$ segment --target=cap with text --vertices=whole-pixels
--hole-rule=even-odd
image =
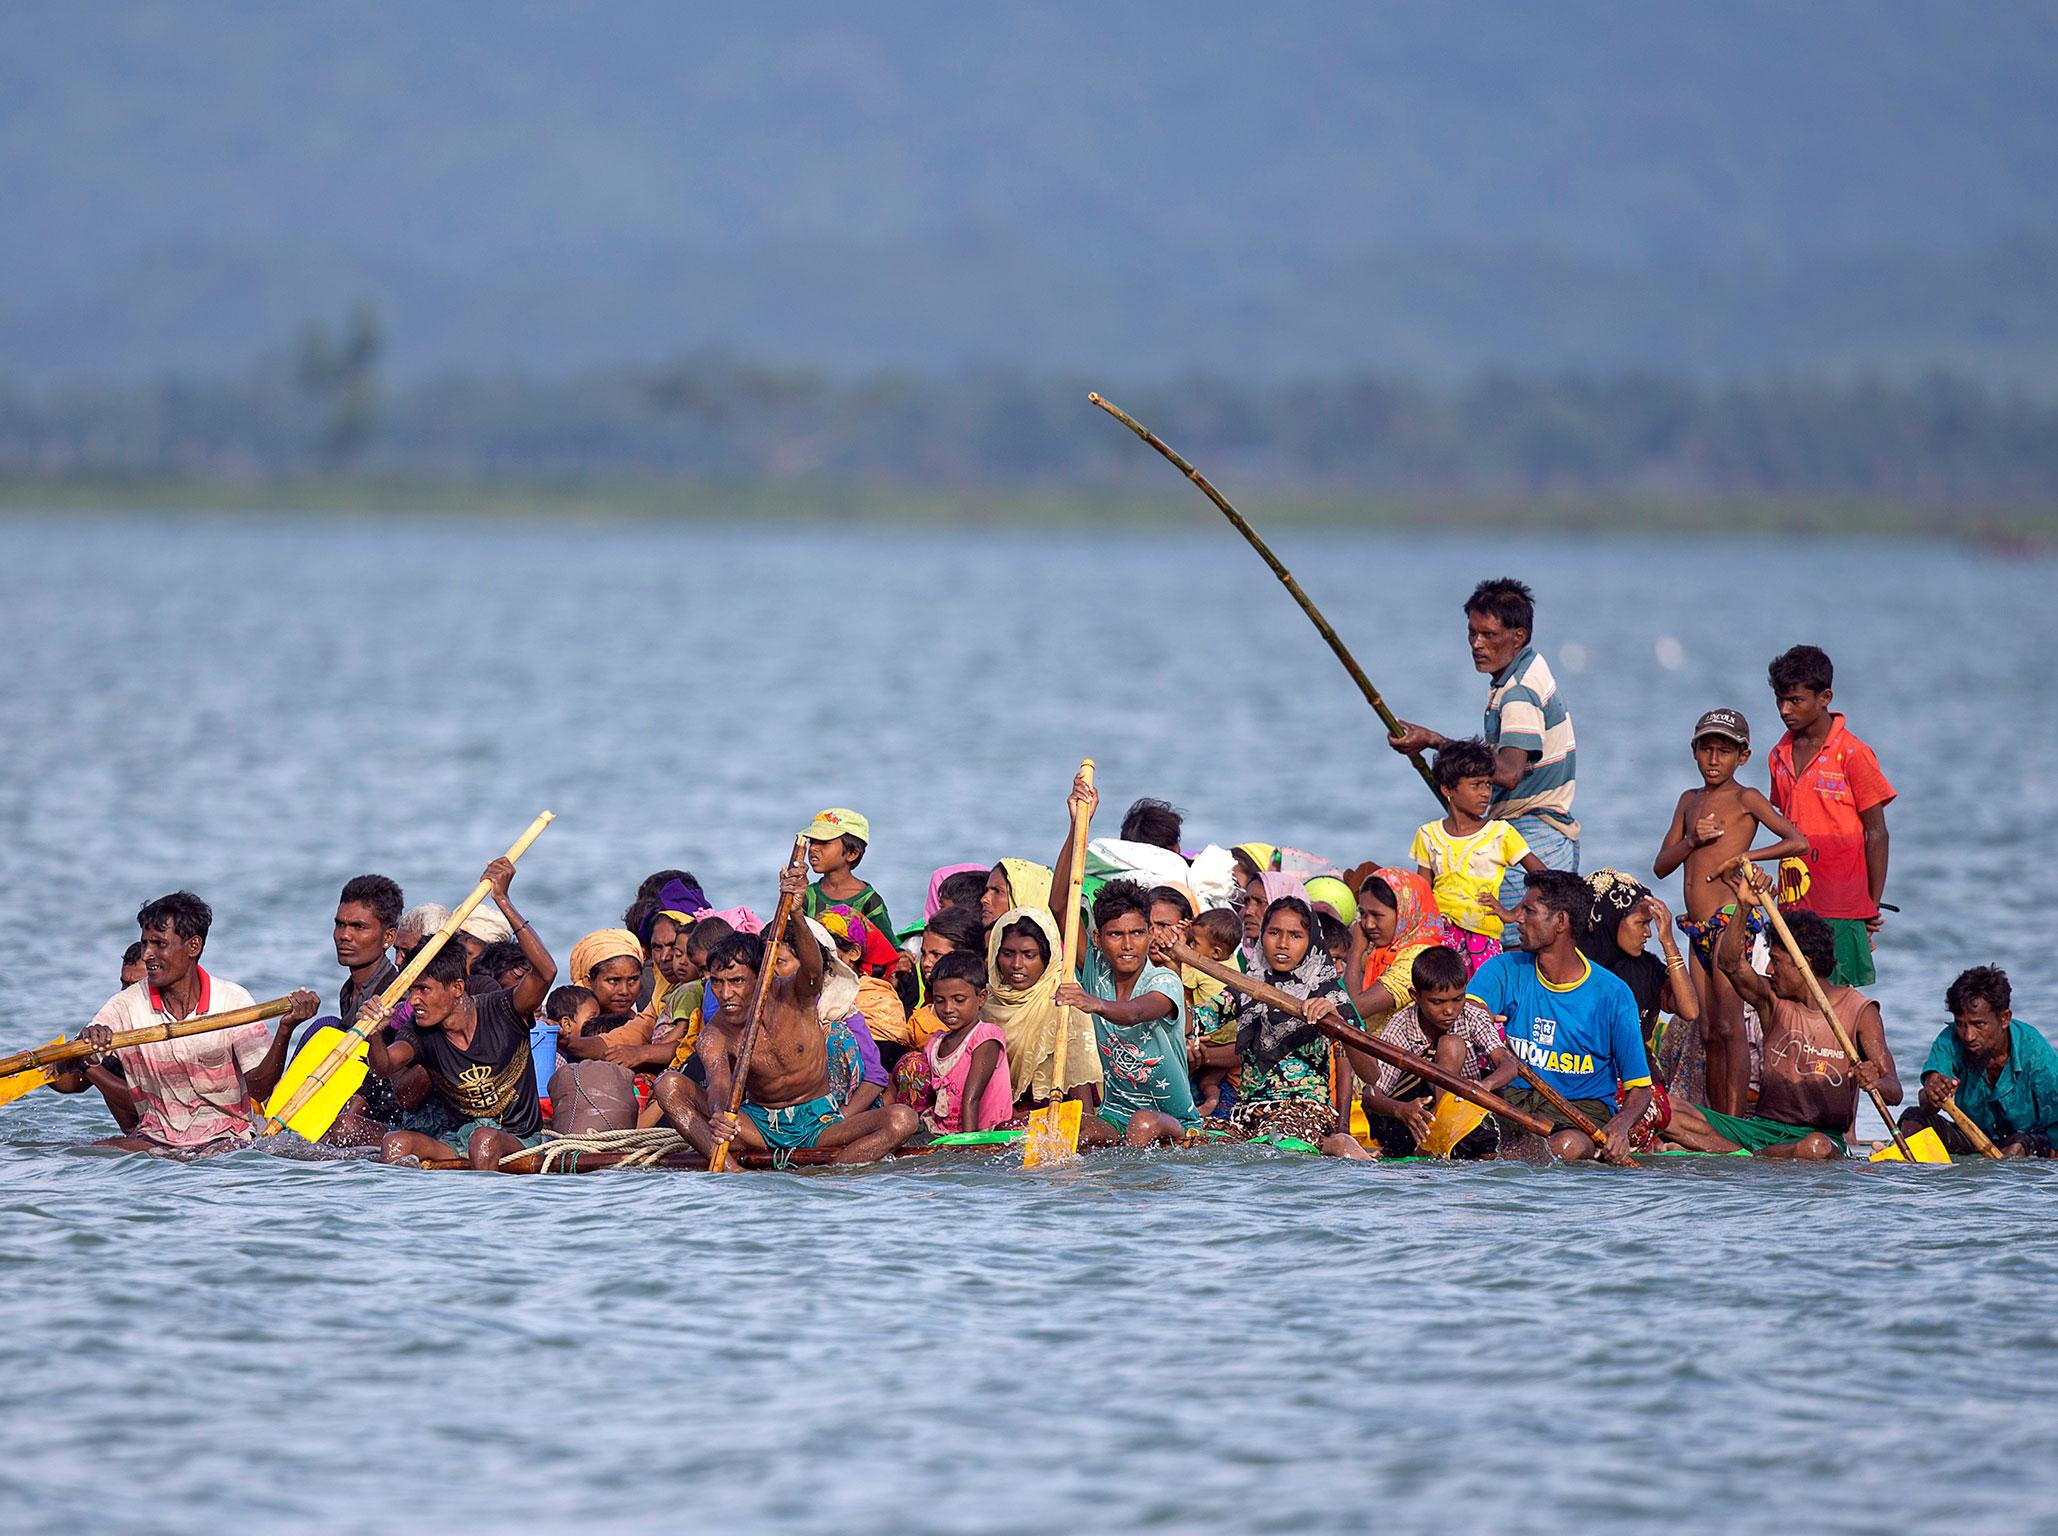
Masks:
[[[1708,736],[1725,738],[1748,750],[1750,744],[1750,733],[1747,718],[1739,711],[1728,708],[1718,708],[1706,712],[1698,721],[1691,740],[1697,742]]]

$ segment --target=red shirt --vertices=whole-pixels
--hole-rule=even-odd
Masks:
[[[1786,732],[1770,755],[1771,802],[1811,841],[1810,890],[1796,906],[1827,918],[1867,920],[1879,914],[1871,896],[1860,812],[1892,802],[1896,794],[1869,747],[1847,731],[1843,714],[1832,711],[1830,731],[1820,750],[1798,777],[1794,771],[1793,732]]]

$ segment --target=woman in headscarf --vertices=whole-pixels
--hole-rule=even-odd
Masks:
[[[1232,861],[1232,877],[1240,890],[1247,890],[1249,884],[1274,869],[1277,859],[1277,850],[1275,846],[1256,842],[1237,844],[1230,850]]]
[[[1278,872],[1266,872],[1250,882],[1240,907],[1245,937],[1239,951],[1241,968],[1250,974],[1259,974],[1263,967],[1260,939],[1265,915],[1272,903],[1285,899],[1296,899],[1312,910],[1304,884],[1298,878]]]
[[[1613,869],[1600,869],[1587,876],[1590,897],[1588,933],[1578,946],[1590,962],[1626,983],[1635,1001],[1652,1079],[1651,1107],[1630,1133],[1633,1147],[1647,1148],[1670,1121],[1670,1096],[1675,1086],[1695,1098],[1705,1084],[1691,1081],[1705,1071],[1699,1037],[1700,1001],[1697,986],[1675,940],[1670,911],[1642,882]],[[1663,1015],[1668,1009],[1686,1029],[1666,1030]],[[1648,952],[1647,943],[1655,931],[1664,959]]]
[[[1228,1122],[1242,1137],[1288,1139],[1308,1143],[1331,1155],[1363,1158],[1368,1154],[1348,1135],[1349,1067],[1333,1073],[1331,1042],[1308,1020],[1240,993],[1225,1007],[1224,1024],[1234,1023],[1242,1077],[1238,1099]],[[1313,910],[1301,896],[1282,896],[1268,903],[1261,918],[1258,967],[1251,974],[1287,995],[1310,1005],[1316,1016],[1357,1024],[1334,962],[1319,942]]]
[[[982,918],[990,927],[1010,910],[1045,908],[1049,905],[1052,871],[1046,866],[1019,858],[1003,858],[994,865],[988,874],[981,907]]]
[[[605,929],[586,935],[573,946],[568,963],[570,983],[593,990],[603,1014],[634,1012],[644,964],[644,950],[636,935],[625,929]]]
[[[1413,1001],[1412,961],[1426,948],[1446,942],[1446,928],[1429,881],[1415,871],[1387,865],[1366,876],[1359,886],[1357,920],[1353,930],[1350,957],[1345,969],[1347,990],[1366,1028],[1376,1030],[1384,1020]]]
[[[574,1061],[604,1058],[610,1046],[648,1045],[653,1037],[649,1018],[638,1018],[638,998],[644,978],[645,951],[635,935],[625,929],[605,929],[586,935],[572,947],[567,965],[569,984],[588,988],[599,1003],[601,1017],[620,1015],[607,1031],[576,1036],[560,1034],[558,1043],[561,1056]]]
[[[1028,1111],[1056,1097],[1081,1097],[1091,1111],[1103,1075],[1092,1015],[1075,1011],[1067,1046],[1064,1083],[1053,1093],[1057,1035],[1062,1011],[1053,999],[1067,972],[1057,922],[1045,904],[1009,909],[992,925],[987,938],[988,988],[982,1016],[1000,1026],[1005,1037],[1011,1081],[1018,1087],[1017,1110]]]

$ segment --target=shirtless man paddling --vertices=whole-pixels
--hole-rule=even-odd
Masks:
[[[743,1036],[764,961],[764,941],[760,935],[733,934],[716,945],[707,958],[706,983],[716,1009],[702,1030],[695,1054],[706,1073],[705,1091],[682,1072],[668,1071],[658,1078],[652,1094],[668,1123],[705,1156],[725,1138],[739,1150],[783,1152],[808,1149],[834,1153],[838,1164],[866,1163],[884,1158],[910,1138],[920,1125],[914,1110],[898,1104],[844,1116],[830,1083],[826,1032],[818,1016],[825,961],[820,945],[797,909],[807,887],[806,869],[790,866],[781,873],[781,894],[792,898],[793,911],[752,1048],[740,1117],[726,1113],[739,1069]]]

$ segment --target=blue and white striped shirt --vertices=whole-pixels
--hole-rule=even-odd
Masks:
[[[1511,820],[1520,815],[1540,813],[1563,826],[1567,836],[1577,838],[1580,830],[1571,813],[1575,789],[1576,751],[1573,722],[1546,661],[1534,647],[1526,647],[1492,680],[1484,720],[1484,737],[1494,749],[1516,748],[1528,755],[1529,767],[1514,790],[1496,789],[1491,812],[1494,819]]]

